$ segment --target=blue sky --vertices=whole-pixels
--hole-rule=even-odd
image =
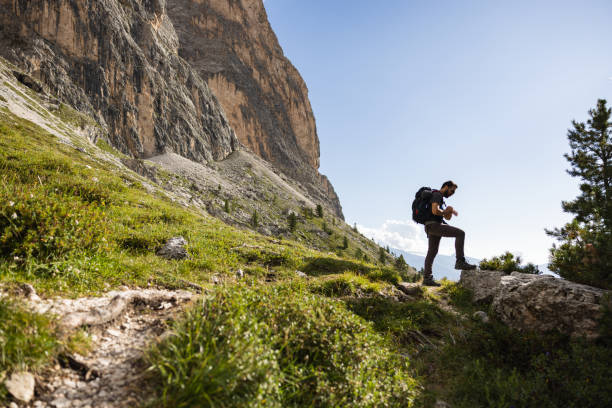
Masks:
[[[612,3],[608,1],[459,1],[265,0],[266,11],[285,53],[304,77],[315,114],[321,146],[321,172],[329,177],[340,197],[347,223],[357,223],[361,231],[380,242],[418,253],[426,250],[426,239],[421,227],[410,221],[410,205],[415,192],[422,184],[436,187],[450,178],[460,186],[449,202],[460,214],[450,222],[466,231],[466,255],[479,258],[495,256],[509,249],[529,262],[546,263],[552,242],[543,229],[562,225],[572,217],[561,210],[561,200],[572,200],[578,193],[578,181],[567,175],[568,163],[563,157],[569,150],[566,134],[573,118],[583,122],[599,97],[612,101],[612,23]],[[439,252],[453,254],[453,242],[446,238]]]

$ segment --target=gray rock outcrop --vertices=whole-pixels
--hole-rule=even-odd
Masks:
[[[459,283],[462,286],[471,290],[473,294],[473,301],[479,303],[490,303],[498,291],[501,279],[506,273],[499,271],[490,271],[473,270],[469,271],[462,271]]]
[[[536,275],[514,272],[507,276],[495,271],[463,271],[460,284],[479,295],[475,299],[485,300],[492,299],[491,310],[499,319],[513,328],[543,332],[558,331],[574,337],[584,337],[591,339],[599,337],[599,321],[602,316],[605,302],[610,301],[605,290],[560,279],[547,275]]]
[[[157,251],[157,255],[170,260],[180,260],[188,258],[188,254],[186,249],[187,241],[183,237],[180,236],[169,239],[163,247]]]

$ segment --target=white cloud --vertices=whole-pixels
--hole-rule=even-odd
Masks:
[[[427,249],[427,238],[423,226],[417,224],[411,220],[387,220],[379,227],[368,227],[361,225],[357,225],[359,231],[368,238],[374,238],[374,240],[384,246],[388,246],[410,252],[426,253]]]

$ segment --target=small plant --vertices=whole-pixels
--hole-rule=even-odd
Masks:
[[[317,217],[322,218],[323,218],[323,208],[321,204],[317,204],[316,209],[316,211]]]

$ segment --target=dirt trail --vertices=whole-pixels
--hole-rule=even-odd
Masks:
[[[28,304],[36,312],[56,314],[63,330],[72,331],[85,324],[92,339],[91,351],[85,356],[60,356],[59,363],[38,375],[36,383],[36,395],[27,407],[44,408],[111,408],[134,407],[143,402],[142,378],[146,368],[141,357],[148,346],[166,331],[168,321],[188,302],[194,298],[195,294],[185,291],[147,290],[110,292],[102,297],[92,298],[43,300],[31,292]]]

